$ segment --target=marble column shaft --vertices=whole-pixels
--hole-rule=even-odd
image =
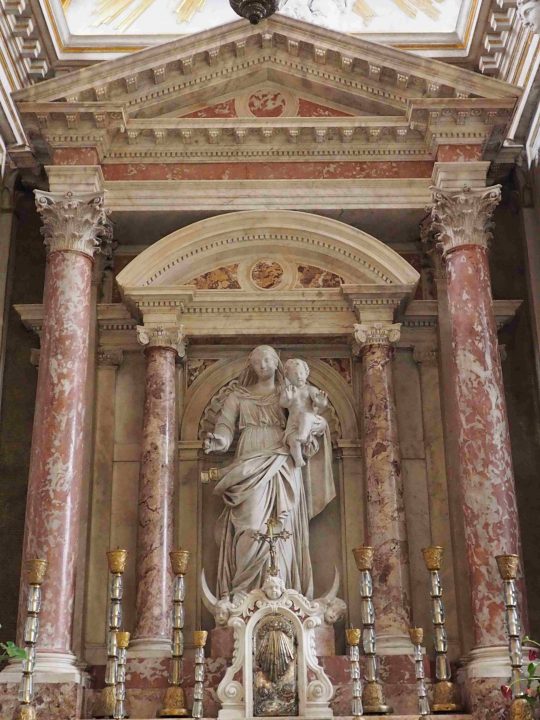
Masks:
[[[392,371],[392,342],[399,340],[400,326],[380,323],[368,325],[355,325],[355,338],[362,350],[363,410],[363,435],[365,470],[368,543],[375,548],[374,563],[374,599],[378,636],[391,636],[408,639],[408,628],[410,624],[410,591],[409,566],[400,453]]]
[[[169,553],[173,545],[173,502],[175,477],[177,434],[175,366],[177,354],[184,354],[181,329],[148,328],[139,326],[138,331],[139,341],[145,345],[146,367],[146,380],[140,470],[136,572],[137,576],[136,621],[133,647],[149,646],[153,643],[167,647],[170,641],[170,617],[172,578],[170,568]]]
[[[91,311],[90,305],[93,257],[97,244],[96,236],[105,223],[103,196],[98,194],[79,195],[36,192],[37,208],[43,219],[45,240],[48,251],[44,293],[43,324],[28,487],[23,558],[42,557],[49,561],[40,620],[40,649],[69,655],[71,648],[75,573],[79,535],[84,451],[84,422]]]
[[[508,424],[487,253],[488,227],[492,212],[500,199],[500,189],[496,187],[450,193],[435,189],[433,215],[435,228],[443,247],[447,271],[447,296],[451,325],[454,380],[457,408],[460,480],[463,506],[463,517],[471,587],[475,647],[502,645],[506,643],[499,576],[495,560],[497,554],[520,553],[519,528]]]

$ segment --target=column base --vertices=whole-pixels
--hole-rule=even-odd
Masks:
[[[387,634],[385,635],[377,635],[376,642],[377,655],[385,655],[389,656],[396,655],[405,655],[410,656],[414,655],[414,647],[411,642],[409,636],[401,635],[393,635]]]
[[[500,687],[509,683],[511,670],[508,654],[507,646],[477,647],[471,651],[467,659],[465,684],[467,698],[474,720],[505,720],[509,711],[510,702],[503,697]]]
[[[34,677],[35,683],[48,683],[52,684],[65,683],[72,683],[83,686],[88,685],[88,676],[84,669],[78,662],[74,654],[38,650],[36,658]],[[22,661],[15,661],[9,663],[0,673],[0,683],[19,683],[22,675]]]
[[[130,642],[128,653],[128,658],[169,658],[171,654],[171,640],[160,638],[143,638],[141,639],[135,639]]]

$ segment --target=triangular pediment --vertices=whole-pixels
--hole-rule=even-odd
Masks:
[[[430,155],[439,141],[470,143],[484,146],[501,141],[511,117],[520,91],[513,86],[443,63],[418,57],[405,52],[279,16],[254,27],[242,21],[82,69],[36,85],[14,94],[28,133],[38,149],[95,145],[102,158],[138,157],[137,148],[148,158],[152,147],[166,142],[174,158],[190,154],[189,145],[233,146],[283,142],[306,146],[324,143],[337,158],[345,144],[366,148],[366,155],[402,155],[405,143],[409,157]]]

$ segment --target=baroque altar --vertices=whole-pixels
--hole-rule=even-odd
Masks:
[[[36,193],[48,251],[45,304],[17,306],[21,319],[40,339],[37,406],[24,553],[47,556],[49,591],[44,585],[36,676],[47,704],[69,706],[71,717],[91,716],[104,687],[109,612],[107,551],[118,546],[127,551],[122,621],[131,635],[126,662],[131,717],[153,717],[163,704],[170,661],[172,589],[168,552],[177,547],[192,551],[183,604],[186,634],[209,631],[205,705],[208,716],[247,717],[273,696],[256,695],[271,674],[276,687],[294,677],[293,714],[346,716],[351,710],[351,688],[345,625],[359,627],[367,597],[377,617],[376,648],[388,701],[398,715],[417,714],[415,660],[409,632],[412,619],[426,629],[426,643],[432,645],[430,588],[420,550],[437,543],[447,556],[441,575],[445,590],[448,657],[480,719],[509,671],[502,617],[492,609],[500,587],[493,549],[477,524],[496,530],[500,553],[516,552],[519,544],[496,330],[513,316],[520,302],[492,299],[486,255],[491,217],[500,191],[488,185],[488,164],[482,154],[508,121],[516,100],[514,88],[355,38],[341,37],[280,17],[253,29],[239,23],[38,84],[18,98],[25,125],[38,142],[50,189]],[[352,550],[367,543],[374,548],[373,596],[362,594]],[[270,346],[270,376],[283,366],[280,393],[270,386],[262,358],[250,378],[246,361],[259,346]],[[200,647],[185,641],[187,701],[202,667]],[[256,116],[249,100],[281,93],[284,117]],[[107,203],[120,242],[114,253],[104,237]],[[3,676],[12,702],[21,673],[9,667]],[[277,669],[264,649],[272,641],[279,648]],[[272,562],[267,534],[282,534]],[[481,442],[481,468],[469,448]],[[472,277],[462,270],[471,262],[479,269]],[[497,426],[486,408],[496,406]],[[372,626],[365,646],[375,645]],[[215,118],[218,106],[231,116]],[[489,559],[478,568],[477,553]]]

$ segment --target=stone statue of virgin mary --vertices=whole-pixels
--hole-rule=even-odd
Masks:
[[[280,403],[280,395],[285,385],[284,373],[278,354],[272,347],[263,345],[252,350],[245,369],[225,401],[216,421],[214,431],[205,437],[204,448],[207,453],[227,450],[234,438],[237,422],[240,435],[234,462],[219,472],[220,479],[214,491],[226,504],[216,529],[216,539],[220,547],[217,583],[217,598],[235,599],[264,584],[269,564],[269,544],[255,537],[256,533],[266,533],[269,519],[277,519],[280,529],[290,533],[289,539],[280,541],[278,556],[279,573],[287,588],[297,590],[310,599],[313,595],[313,581],[309,547],[309,519],[322,511],[335,496],[330,437],[327,422],[321,423],[316,433],[321,441],[314,444],[321,449],[302,467],[297,467],[284,440],[286,414]]]

